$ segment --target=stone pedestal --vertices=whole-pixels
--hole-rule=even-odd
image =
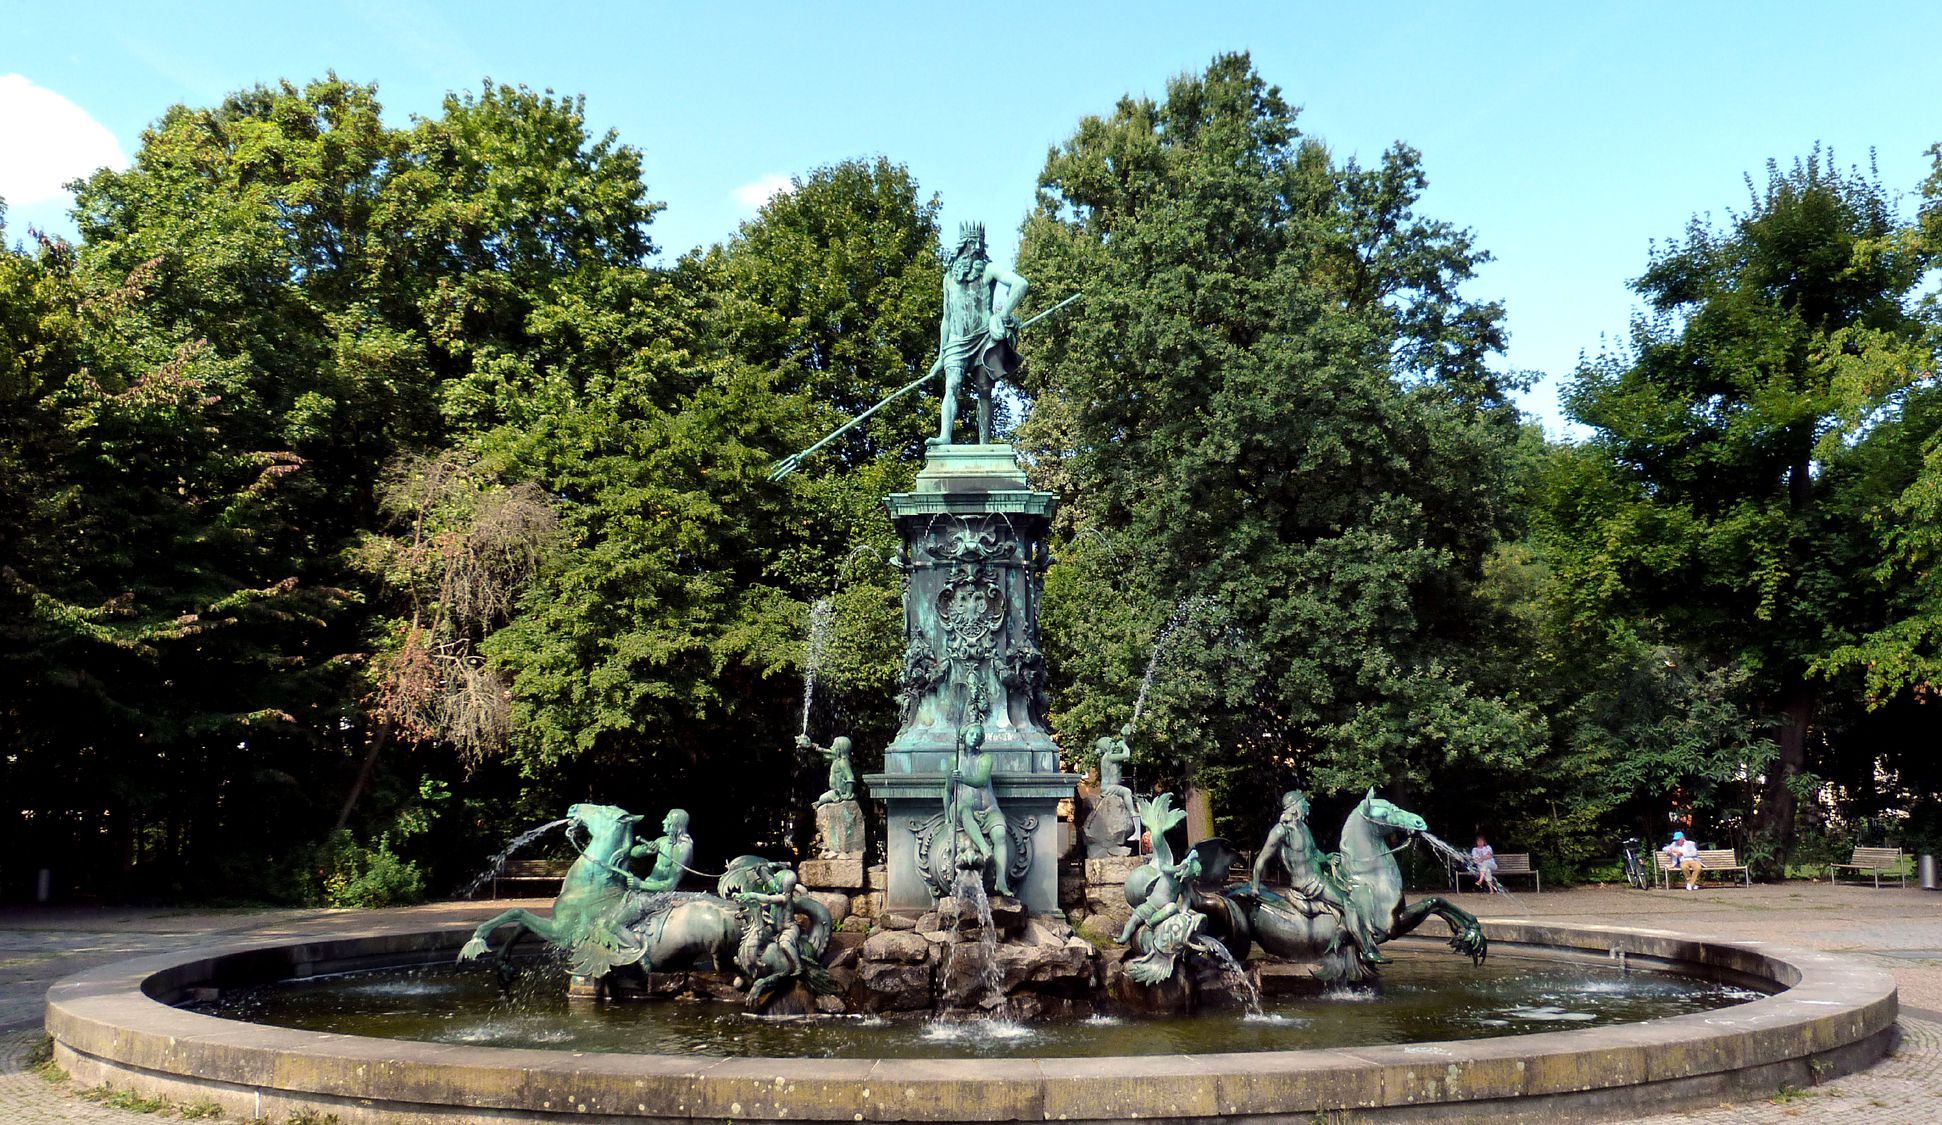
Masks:
[[[886,504],[903,542],[897,560],[903,576],[906,649],[898,699],[903,716],[899,732],[885,753],[884,771],[864,779],[888,807],[886,909],[925,910],[940,892],[937,870],[947,871],[951,828],[944,824],[945,779],[953,763],[958,733],[969,722],[981,725],[994,768],[993,791],[1007,822],[1012,854],[1005,857],[1015,895],[1033,912],[1057,911],[1058,802],[1073,795],[1075,778],[1059,770],[1058,751],[1046,725],[1045,670],[1038,629],[1038,608],[1049,554],[1046,541],[1056,497],[1030,489],[1009,445],[959,445],[933,448],[912,492],[889,495]]]
[[[1138,844],[1135,822],[1124,801],[1116,795],[1104,796],[1095,793],[1089,796],[1082,796],[1080,802],[1083,812],[1083,828],[1086,859],[1129,856]]]
[[[860,804],[854,800],[815,805],[816,834],[814,848],[819,859],[861,858],[865,851],[864,819]]]

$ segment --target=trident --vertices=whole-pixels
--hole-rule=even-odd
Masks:
[[[769,480],[778,481],[798,470],[804,461],[826,446],[865,421],[881,409],[919,387],[941,373],[944,359],[941,354],[924,375],[895,391],[856,417],[804,450],[779,460],[773,465]],[[1018,325],[1021,331],[1077,300],[1084,294],[1081,290]]]

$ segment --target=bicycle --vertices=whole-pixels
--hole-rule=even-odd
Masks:
[[[1622,859],[1627,881],[1636,889],[1652,889],[1652,879],[1645,869],[1638,850],[1642,841],[1636,837],[1628,837],[1622,843]]]

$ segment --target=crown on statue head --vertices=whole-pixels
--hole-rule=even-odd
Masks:
[[[960,231],[958,243],[961,246],[969,242],[975,242],[982,246],[985,241],[985,231],[984,224],[978,221],[960,222]]]

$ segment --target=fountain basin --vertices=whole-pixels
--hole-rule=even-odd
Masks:
[[[185,1101],[213,1100],[235,1115],[279,1117],[306,1109],[336,1114],[341,1122],[678,1119],[932,1121],[1199,1119],[1230,1116],[1308,1121],[1318,1112],[1348,1111],[1369,1120],[1588,1120],[1770,1092],[1785,1083],[1804,1086],[1875,1062],[1892,1044],[1898,999],[1889,973],[1834,955],[1747,943],[1715,942],[1662,931],[1505,921],[1485,923],[1494,949],[1574,957],[1621,950],[1636,964],[1670,967],[1695,975],[1762,983],[1776,994],[1730,1008],[1607,1027],[1432,1043],[1220,1054],[1008,1059],[733,1058],[556,1051],[376,1039],[237,1022],[170,1006],[224,989],[334,973],[446,961],[468,935],[464,928],[371,930],[297,943],[271,940],[137,959],[81,973],[49,989],[47,1023],[58,1063],[86,1085],[104,1083]]]

